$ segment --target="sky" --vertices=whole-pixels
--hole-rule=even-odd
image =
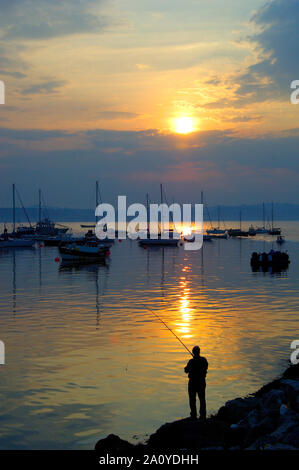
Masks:
[[[118,195],[125,194],[130,202],[144,202],[147,191],[153,201],[158,199],[160,181],[169,199],[189,203],[199,202],[201,189],[210,204],[247,204],[273,201],[298,203],[299,171],[299,106],[290,103],[291,81],[299,79],[298,43],[299,39],[299,0],[291,0],[157,0],[1,0],[0,31],[0,78],[5,84],[5,104],[0,106],[0,208],[11,205],[11,183],[16,183],[25,205],[36,204],[40,187],[49,206],[86,208],[93,204],[95,180],[99,179],[103,200],[114,203]]]

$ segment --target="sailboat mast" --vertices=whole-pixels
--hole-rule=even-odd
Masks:
[[[263,228],[265,228],[265,203],[263,203]]]
[[[98,197],[99,191],[99,184],[97,180],[96,183],[96,209],[99,203]],[[96,222],[97,224],[97,220],[98,220],[96,215]]]
[[[16,219],[15,212],[15,184],[12,185],[13,199],[13,233],[15,233],[15,223]]]
[[[146,208],[147,218],[146,222],[147,232],[149,231],[149,195],[150,194],[146,193]]]
[[[272,201],[272,230],[273,232],[274,224],[274,205]]]
[[[39,224],[41,221],[41,189],[39,189],[39,207],[38,220]]]
[[[163,205],[163,187],[161,182],[160,186],[160,190],[161,206],[161,229],[162,227],[161,233],[163,233],[164,227],[164,222]]]
[[[240,232],[242,229],[242,212],[240,209]]]

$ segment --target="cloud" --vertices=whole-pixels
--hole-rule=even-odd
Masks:
[[[0,70],[0,76],[6,75],[4,76],[10,76],[14,78],[21,79],[26,77],[26,75],[20,72],[16,72],[10,71]]]
[[[273,0],[268,2],[252,16],[251,21],[257,29],[257,32],[249,38],[256,48],[259,53],[259,58],[256,63],[248,67],[245,73],[241,75],[238,79],[240,85],[237,94],[240,99],[252,101],[262,101],[269,100],[284,99],[290,95],[290,84],[292,80],[299,79],[298,45],[299,41],[299,4],[298,0]]]
[[[200,107],[208,109],[239,108],[255,103],[280,101],[289,102],[291,92],[290,85],[293,80],[299,79],[298,45],[299,41],[299,0],[272,0],[267,2],[251,17],[250,22],[256,32],[246,38],[246,47],[251,44],[254,54],[254,63],[232,77],[227,79],[226,84],[230,84],[232,92],[230,97],[213,100],[199,104]],[[221,79],[216,76],[203,84],[219,86]]]
[[[102,30],[106,24],[106,19],[94,12],[94,9],[103,3],[103,0],[41,0],[37,1],[32,0],[1,0],[1,7],[0,27],[2,31],[2,38],[6,40],[25,39],[46,39],[74,34],[90,33]]]
[[[139,200],[144,197],[145,192],[149,192],[153,199],[158,198],[159,182],[164,181],[169,198],[173,196],[178,200],[188,202],[197,200],[201,187],[207,192],[209,200],[221,201],[225,204],[237,201],[251,203],[269,199],[269,195],[275,195],[275,199],[284,202],[293,202],[298,199],[299,175],[298,149],[299,145],[299,129],[293,129],[278,135],[268,135],[258,138],[241,138],[230,132],[214,131],[196,133],[184,139],[185,147],[181,146],[182,138],[169,134],[161,134],[154,130],[133,132],[101,130],[83,131],[79,133],[68,133],[60,131],[28,130],[17,130],[0,128],[0,170],[2,181],[0,188],[0,198],[4,201],[9,190],[6,182],[12,180],[21,185],[23,194],[30,199],[36,180],[51,197],[51,204],[78,207],[89,206],[90,186],[97,177],[101,179],[106,200],[114,200],[118,194],[127,194],[130,200]],[[76,189],[80,186],[80,192]]]
[[[121,119],[126,120],[138,118],[139,114],[130,112],[114,111],[107,110],[98,113],[99,118],[102,119],[112,120]]]
[[[226,121],[229,122],[241,123],[242,122],[258,122],[262,120],[263,119],[262,116],[253,116],[242,115],[238,116],[235,116],[231,118],[227,117],[226,116]]]
[[[51,81],[46,81],[38,84],[34,84],[28,87],[23,89],[21,93],[25,95],[34,94],[48,94],[57,92],[60,87],[64,86],[67,82],[63,80],[53,80]]]
[[[21,59],[20,55],[20,51],[24,47],[19,47],[15,45],[10,44],[6,44],[0,41],[0,62],[1,66],[0,75],[0,80],[2,76],[10,76],[14,78],[21,79],[27,77],[22,71],[27,69],[27,64]]]

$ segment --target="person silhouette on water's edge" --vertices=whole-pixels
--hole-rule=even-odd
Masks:
[[[204,357],[200,356],[200,350],[199,346],[194,346],[192,351],[193,355],[193,358],[189,360],[185,368],[184,369],[185,373],[188,373],[189,380],[188,387],[189,401],[191,413],[190,414],[192,418],[197,418],[196,397],[197,393],[199,398],[200,404],[200,419],[206,420],[206,402],[205,398],[206,380],[205,381],[208,368],[208,360]]]

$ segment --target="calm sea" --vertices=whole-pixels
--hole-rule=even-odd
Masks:
[[[250,257],[252,251],[267,250],[276,245],[274,238],[216,240],[204,244],[204,249],[198,252],[184,251],[183,247],[144,250],[134,241],[115,242],[107,266],[88,265],[77,268],[54,262],[59,253],[57,248],[37,246],[33,249],[4,250],[0,251],[0,338],[6,346],[6,364],[0,367],[0,449],[92,449],[98,440],[111,432],[131,441],[142,440],[162,424],[188,415],[187,379],[182,369],[189,358],[182,346],[146,307],[154,309],[189,347],[198,344],[210,363],[207,381],[207,404],[209,413],[215,412],[226,400],[249,394],[284,370],[289,359],[291,341],[299,338],[298,323],[299,247],[299,222],[283,222],[282,227],[287,240],[283,248],[289,252],[291,261],[288,271],[278,274],[251,272]],[[75,233],[80,231],[80,224],[69,224]]]

